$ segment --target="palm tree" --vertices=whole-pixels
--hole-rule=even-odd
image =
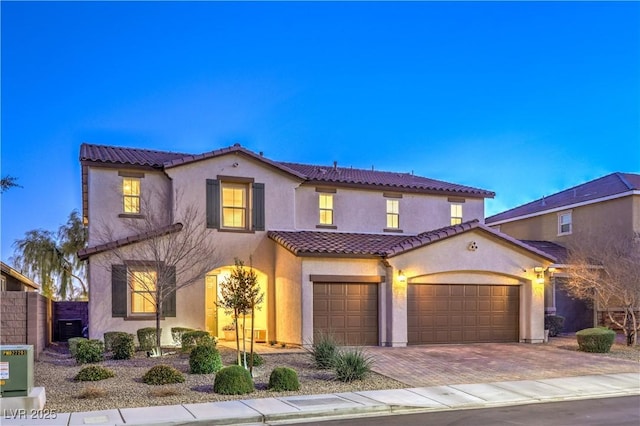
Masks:
[[[53,297],[55,293],[62,301],[75,295],[73,279],[79,282],[82,296],[86,297],[87,290],[83,277],[85,273],[84,263],[79,260],[76,253],[86,245],[86,232],[79,215],[74,209],[70,215],[67,223],[59,228],[57,235],[50,231],[41,229],[28,231],[23,239],[15,241],[16,254],[12,259],[15,267],[20,269],[22,273],[35,279],[41,283],[43,294],[48,297]]]

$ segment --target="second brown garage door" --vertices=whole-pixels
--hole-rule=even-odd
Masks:
[[[492,342],[517,342],[519,338],[519,287],[499,285],[469,285],[453,284],[423,285],[415,284],[408,286],[407,308],[408,312],[408,344]]]
[[[314,331],[331,332],[340,343],[350,345],[378,345],[378,284],[346,283],[316,283],[314,285],[313,318]]]

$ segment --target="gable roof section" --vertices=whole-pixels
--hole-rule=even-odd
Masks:
[[[118,164],[166,169],[207,159],[234,153],[243,155],[273,167],[310,183],[322,183],[335,185],[370,186],[401,190],[435,193],[444,193],[487,198],[495,197],[495,193],[485,190],[436,180],[410,174],[339,167],[329,167],[274,161],[253,152],[236,144],[232,146],[200,154],[190,154],[149,150],[145,149],[128,148],[82,143],[80,153],[80,161],[84,163],[92,163],[109,165]]]
[[[556,243],[547,241],[521,240],[525,244],[533,247],[539,250],[547,253],[555,257],[557,263],[566,263],[568,258],[568,253],[567,248]]]
[[[39,290],[40,286],[32,280],[5,263],[0,261],[0,268],[3,274],[10,276],[16,279],[25,285],[34,289],[35,290]]]
[[[142,233],[112,241],[82,249],[77,253],[80,260],[85,260],[93,255],[139,242],[149,239],[181,231],[184,226],[180,223],[177,223],[159,228],[156,230]]]
[[[379,234],[342,233],[334,232],[310,231],[269,231],[268,236],[296,256],[328,256],[351,257],[377,257],[384,258],[393,257],[412,250],[476,229],[481,230],[520,248],[555,262],[557,258],[552,254],[496,231],[482,224],[477,220],[471,221],[426,232],[413,236],[406,236]]]
[[[548,196],[486,218],[485,223],[490,224],[497,224],[521,218],[534,216],[560,210],[585,203],[589,204],[621,196],[625,196],[640,190],[640,175],[629,173],[613,173],[605,176]]]

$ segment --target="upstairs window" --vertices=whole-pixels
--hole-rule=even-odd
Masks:
[[[140,179],[131,177],[124,177],[122,185],[123,199],[123,212],[127,214],[140,214]]]
[[[320,193],[319,196],[319,221],[320,225],[333,225],[334,221],[333,212],[333,194],[324,194]]]
[[[237,183],[223,183],[221,184],[222,198],[222,228],[246,229],[248,221],[248,185]]]
[[[130,312],[133,314],[144,314],[155,313],[155,296],[157,277],[156,271],[148,269],[132,270],[130,274],[131,284],[131,305]]]
[[[387,199],[386,202],[386,228],[391,229],[399,229],[399,200],[396,199],[392,200]]]
[[[563,212],[558,214],[558,235],[567,235],[572,233],[572,212]]]
[[[451,222],[450,220],[451,225],[457,225],[462,223],[463,221],[462,205],[460,204],[452,204],[450,205],[451,215]]]

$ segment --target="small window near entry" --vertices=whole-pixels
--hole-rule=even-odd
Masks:
[[[140,214],[140,179],[128,177],[123,177],[123,212],[130,214]]]
[[[451,207],[451,225],[454,225],[461,224],[463,221],[462,205],[460,204],[451,204],[450,209]]]
[[[558,235],[567,235],[572,233],[572,212],[564,212],[558,214]]]
[[[399,200],[393,199],[395,200],[391,200],[387,199],[386,202],[386,228],[391,229],[399,229]]]
[[[132,314],[144,314],[155,313],[155,296],[157,277],[156,271],[146,269],[144,270],[139,270],[131,271],[130,275],[131,285],[130,283],[131,295],[131,306],[130,310]]]
[[[333,225],[334,218],[333,217],[333,194],[319,194],[319,223],[322,225]]]

